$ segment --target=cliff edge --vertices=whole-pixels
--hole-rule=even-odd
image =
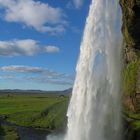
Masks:
[[[140,0],[120,0],[120,3],[122,8],[123,18],[123,22],[122,31],[124,38],[124,61],[123,80],[123,95],[124,113],[124,119],[126,123],[125,124],[126,128],[125,137],[126,140],[140,140]]]

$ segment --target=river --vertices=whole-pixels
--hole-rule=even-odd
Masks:
[[[34,129],[36,128],[28,127],[18,126],[18,125],[8,122],[4,119],[0,118],[0,122],[1,124],[11,126],[17,129],[18,134],[20,138],[20,140],[46,140],[46,136],[51,132],[47,130]]]

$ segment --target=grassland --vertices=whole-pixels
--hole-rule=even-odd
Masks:
[[[0,97],[0,116],[2,116],[8,121],[17,125],[31,127],[43,129],[47,129],[52,130],[62,128],[64,124],[66,121],[66,113],[68,102],[68,96],[53,95],[45,94],[34,94],[28,95],[27,93],[25,94],[1,94]]]

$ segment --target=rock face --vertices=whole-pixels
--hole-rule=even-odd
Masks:
[[[133,81],[134,83],[130,82],[132,83],[128,86],[134,86],[131,88],[134,88],[129,94],[125,93],[125,95],[130,96],[134,98],[139,98],[140,90],[140,0],[121,0],[121,2],[120,2],[122,7],[123,17],[123,25],[122,30],[124,37],[125,44],[126,44],[124,48],[125,67],[126,70],[128,70],[128,67],[131,74],[131,70],[132,71],[134,79]],[[128,74],[128,80],[129,82],[133,80],[131,79],[129,79],[130,74],[129,76]],[[124,87],[125,85],[127,83],[124,83]],[[133,67],[133,72],[132,70]]]
[[[123,97],[125,119],[127,123],[127,132],[125,136],[125,140],[140,140],[140,0],[120,0],[121,8],[122,6],[123,20],[123,25],[122,30],[124,38],[125,45],[124,50],[124,62],[125,60],[123,83]]]

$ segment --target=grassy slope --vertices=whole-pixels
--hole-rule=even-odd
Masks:
[[[40,128],[57,129],[61,127],[62,127],[63,123],[67,119],[65,118],[66,114],[67,107],[68,101],[68,97],[61,97],[54,95],[13,95],[9,96],[1,95],[0,98],[0,115],[6,116],[7,120],[18,125],[25,126],[30,126]]]

